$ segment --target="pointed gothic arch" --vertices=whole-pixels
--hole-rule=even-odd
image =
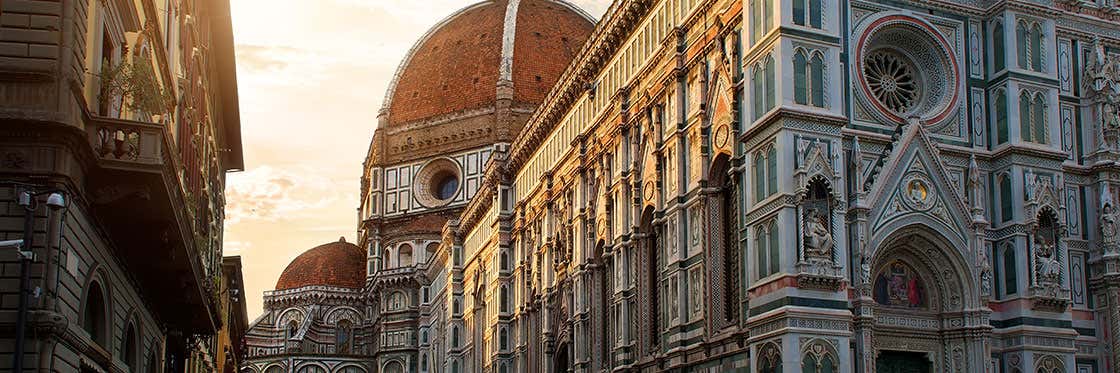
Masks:
[[[758,349],[757,370],[758,373],[783,373],[781,346],[776,342],[768,342],[761,345]]]
[[[873,333],[874,349],[879,364],[894,364],[909,361],[914,364],[924,364],[928,361],[937,366],[950,364],[963,367],[964,371],[980,370],[984,367],[969,365],[984,360],[974,354],[982,349],[976,344],[983,342],[963,338],[964,330],[986,327],[986,317],[962,317],[962,313],[975,312],[981,303],[980,292],[975,280],[978,275],[963,253],[952,245],[952,240],[934,227],[916,222],[893,231],[872,256],[874,312],[876,317]]]
[[[712,256],[709,261],[712,292],[711,309],[719,315],[713,322],[714,327],[720,328],[737,325],[739,321],[741,270],[741,251],[739,241],[739,213],[738,198],[740,189],[737,176],[731,168],[731,158],[728,154],[718,153],[715,158],[708,173],[710,179],[708,184],[713,192],[706,197],[707,213],[708,251]],[[690,227],[697,230],[700,227]]]
[[[640,287],[644,296],[642,304],[645,323],[641,328],[644,329],[646,352],[653,353],[660,344],[662,310],[660,288],[660,255],[662,251],[659,228],[654,221],[654,210],[653,206],[647,206],[644,210],[639,221],[639,233],[637,238],[640,242],[640,253],[643,259],[643,267],[639,272],[642,280]]]
[[[806,373],[834,373],[839,372],[840,366],[839,354],[833,344],[826,340],[818,338],[802,343],[801,354],[801,372]]]

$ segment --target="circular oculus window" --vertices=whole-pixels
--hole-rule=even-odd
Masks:
[[[862,95],[856,95],[882,119],[903,124],[908,118],[916,117],[925,125],[939,124],[951,116],[957,105],[961,85],[959,70],[952,47],[937,30],[925,22],[911,16],[895,14],[881,17],[869,23],[861,34],[857,44],[858,81]]]
[[[429,208],[442,207],[451,202],[458,194],[461,188],[461,172],[459,166],[449,159],[441,158],[430,161],[424,165],[421,170],[417,173],[414,185],[414,196],[421,205]]]

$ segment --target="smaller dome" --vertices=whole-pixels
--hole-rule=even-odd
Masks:
[[[307,286],[328,286],[344,288],[359,289],[364,285],[365,254],[361,248],[340,238],[339,241],[324,244],[308,250],[296,258],[287,266],[278,279],[275,289],[280,290],[294,289]]]

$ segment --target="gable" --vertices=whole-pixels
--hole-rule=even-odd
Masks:
[[[942,224],[944,228],[958,235],[962,235],[966,231],[969,215],[967,205],[961,198],[963,194],[959,191],[940,162],[940,157],[935,146],[929,138],[922,125],[909,124],[874,184],[868,198],[868,203],[872,208],[870,216],[872,234],[900,219],[913,215],[925,217]]]

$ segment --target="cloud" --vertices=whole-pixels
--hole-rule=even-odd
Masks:
[[[252,72],[261,71],[267,72],[281,70],[288,66],[291,55],[301,53],[298,49],[286,46],[274,46],[250,44],[239,44],[235,46],[238,66]]]
[[[570,2],[579,7],[598,20],[601,19],[606,10],[612,2],[608,0],[570,0]]]
[[[226,190],[226,224],[231,225],[250,220],[272,221],[298,219],[312,213],[310,210],[324,208],[338,198],[338,193],[327,179],[319,176],[311,169],[279,169],[265,165],[240,173],[230,175],[229,184]]]
[[[253,247],[253,243],[249,241],[231,240],[225,240],[223,244],[223,249],[224,255],[239,254],[248,250]]]

